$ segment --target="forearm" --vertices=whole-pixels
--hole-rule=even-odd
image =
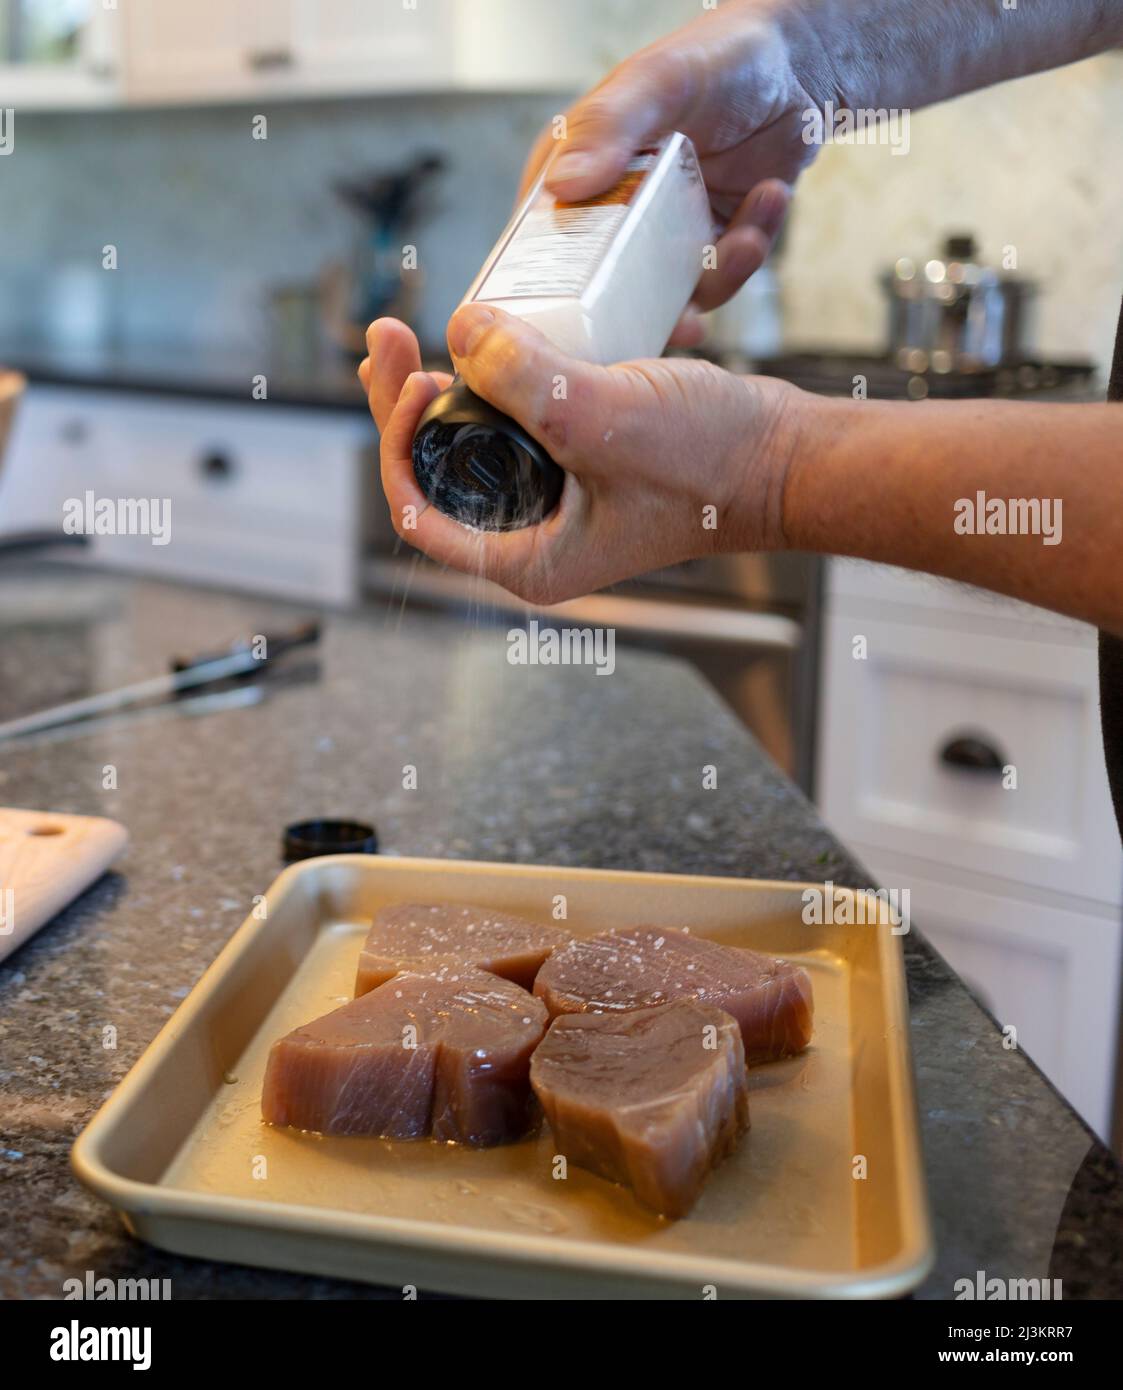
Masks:
[[[791,549],[846,555],[920,570],[1005,593],[1123,634],[1123,405],[1079,405],[966,402],[895,403],[824,399],[799,393],[790,403],[790,455],[783,495],[783,542]]]
[[[828,99],[847,109],[917,108],[996,83],[1078,61],[1123,43],[1123,0],[1018,0],[1017,8],[1005,9],[1001,0],[764,0],[778,21],[810,95],[820,104]]]

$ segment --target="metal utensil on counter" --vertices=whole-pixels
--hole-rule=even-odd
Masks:
[[[31,530],[0,534],[0,559],[57,546],[64,546],[72,548],[89,546],[89,538],[84,535],[50,531]]]
[[[171,672],[113,690],[58,705],[0,724],[0,742],[151,702],[170,699],[185,691],[238,678],[255,677],[272,668],[278,659],[291,650],[319,642],[320,623],[308,622],[285,633],[263,634],[263,639],[237,643],[225,653],[174,660]]]
[[[881,278],[889,303],[889,356],[901,369],[916,373],[979,372],[1024,359],[1027,354],[1027,324],[1029,305],[1037,289],[1033,282],[997,271],[977,261],[975,240],[967,234],[947,237],[941,256],[927,261],[922,267],[905,257]]]

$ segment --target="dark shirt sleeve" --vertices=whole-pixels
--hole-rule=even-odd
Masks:
[[[1123,639],[1101,631],[1099,641],[1101,715],[1107,769],[1117,820],[1123,834]],[[1121,315],[1113,365],[1109,385],[1108,399],[1123,402],[1123,315]],[[1123,452],[1123,434],[1121,434],[1121,452]]]

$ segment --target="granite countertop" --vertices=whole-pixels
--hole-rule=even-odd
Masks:
[[[21,371],[35,384],[144,395],[153,394],[206,401],[248,402],[258,374],[267,378],[269,399],[275,405],[365,413],[368,403],[356,376],[357,362],[344,354],[288,360],[259,352],[152,344],[112,347],[75,348],[35,342],[7,343],[0,339],[0,365]],[[436,370],[449,370],[442,351],[426,353],[426,365]]]
[[[0,337],[0,365],[22,371],[33,383],[105,392],[169,396],[203,401],[246,402],[259,373],[267,377],[269,398],[273,404],[334,411],[367,411],[366,399],[356,378],[357,361],[342,353],[308,353],[292,359],[264,350],[143,343],[80,347],[43,341],[6,341]],[[910,376],[881,357],[843,350],[827,350],[814,353],[788,354],[756,363],[757,370],[789,379],[805,389],[830,394],[850,394],[855,370],[868,375],[870,395],[887,399],[908,399]],[[1055,365],[1026,364],[1039,383],[1027,399],[1068,401],[1102,400],[1105,388],[1089,362],[1060,362]],[[933,395],[952,397],[1015,394],[1012,368],[977,377],[931,378]],[[423,363],[428,370],[451,371],[444,345],[422,346]],[[750,370],[749,362],[738,355],[718,352],[713,358],[736,372]]]
[[[322,814],[359,817],[377,823],[384,852],[869,885],[871,881],[701,679],[681,663],[619,649],[614,677],[599,680],[588,668],[520,668],[512,680],[501,632],[402,611],[399,605],[328,617],[317,680],[298,670],[252,707],[183,704],[81,730],[63,730],[0,748],[0,804],[115,817],[128,827],[132,843],[113,871],[0,966],[0,1297],[59,1297],[64,1279],[78,1275],[171,1278],[174,1297],[400,1297],[400,1291],[171,1257],[128,1238],[111,1211],[72,1179],[67,1160],[74,1137],[159,1030],[280,868],[278,843],[285,823]],[[1119,1167],[1023,1054],[1005,1050],[995,1024],[914,930],[905,940],[920,1115],[939,1259],[919,1296],[950,1297],[958,1277],[1062,1278],[1066,1297],[1123,1297],[1123,1256],[1117,1240],[1123,1202]],[[266,601],[82,572],[42,563],[0,566],[0,719],[159,671],[173,655],[203,651],[295,620],[297,609]],[[709,762],[720,768],[718,789],[703,792],[696,770]],[[419,789],[402,790],[401,767],[418,766]],[[118,1027],[117,1050],[101,1047],[102,1028]],[[102,790],[109,764],[116,768],[117,790]]]

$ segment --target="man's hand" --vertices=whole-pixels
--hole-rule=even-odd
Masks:
[[[616,183],[636,149],[675,129],[690,135],[697,149],[721,236],[717,244],[717,267],[701,278],[693,308],[704,311],[724,303],[764,261],[784,220],[792,184],[817,151],[804,140],[806,113],[832,102],[837,109],[918,108],[1000,81],[1068,63],[1123,42],[1122,0],[1041,0],[1010,8],[995,0],[728,0],[627,59],[568,111],[563,132],[549,126],[537,140],[523,173],[522,193],[559,144],[546,187],[563,201],[591,197]],[[694,344],[703,336],[697,313],[690,311],[677,328],[671,343]]]
[[[777,380],[740,378],[703,361],[663,359],[601,367],[569,359],[523,321],[481,304],[458,309],[449,326],[449,345],[457,370],[472,390],[518,420],[568,474],[557,511],[537,526],[506,533],[472,531],[429,506],[414,477],[410,449],[419,418],[449,377],[421,371],[417,342],[409,328],[393,319],[380,319],[367,331],[369,356],[359,371],[381,434],[381,476],[395,528],[404,539],[441,563],[492,579],[530,602],[549,605],[673,563],[709,554],[780,546],[783,487],[790,448],[789,404],[803,394]],[[565,400],[555,400],[555,380],[565,379]]]
[[[677,129],[691,137],[698,153],[719,234],[715,269],[702,276],[691,307],[670,341],[691,346],[703,336],[698,315],[727,301],[764,262],[779,232],[790,201],[791,185],[817,150],[803,141],[804,113],[830,92],[825,73],[815,68],[814,93],[794,70],[789,42],[775,15],[794,8],[777,0],[743,0],[712,11],[624,61],[566,113],[564,138],[556,140],[553,124],[538,139],[524,168],[520,200],[547,158],[558,150],[547,176],[547,189],[564,201],[600,194],[618,180],[637,149]]]

